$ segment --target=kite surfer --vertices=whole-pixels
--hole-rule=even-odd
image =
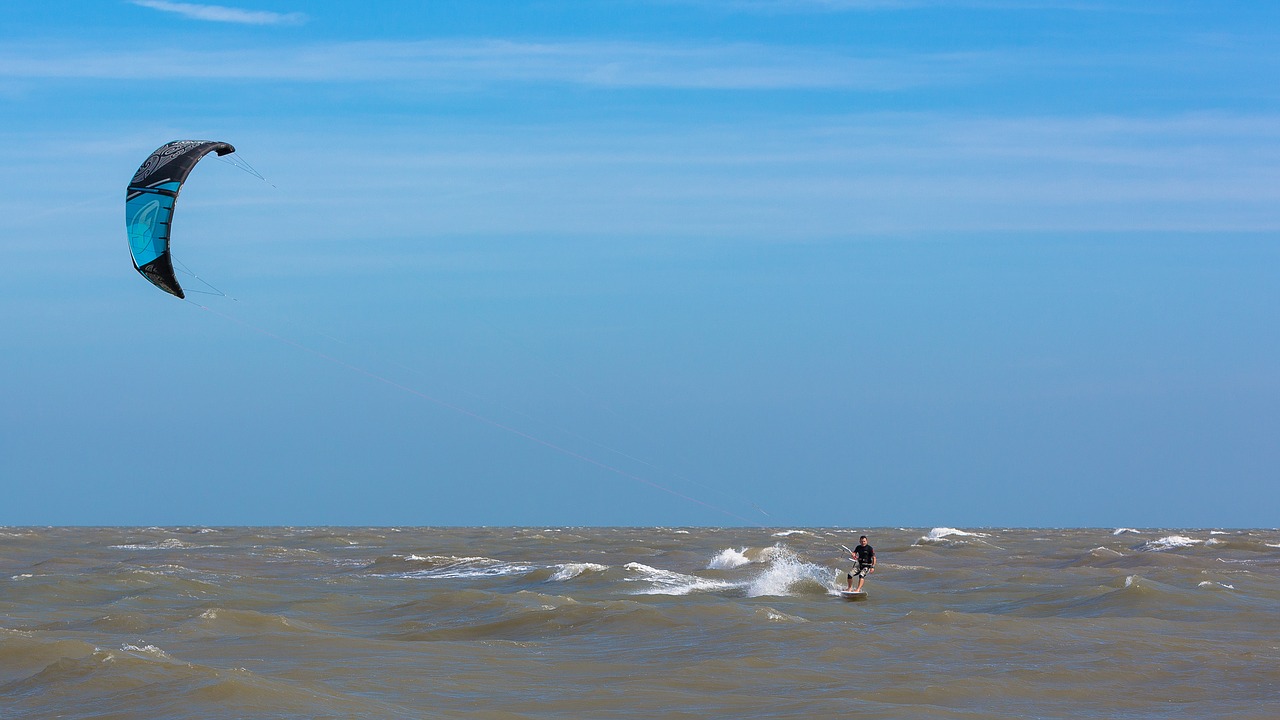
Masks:
[[[847,577],[848,581],[847,591],[861,592],[866,576],[875,570],[876,558],[874,549],[868,542],[867,536],[863,535],[859,541],[859,545],[850,551],[851,558],[856,562],[856,566],[850,572]],[[857,588],[852,587],[855,574],[858,578]]]

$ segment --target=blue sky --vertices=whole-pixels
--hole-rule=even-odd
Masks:
[[[695,0],[568,2],[45,2],[0,5],[0,232],[6,252],[0,267],[0,471],[7,493],[0,524],[192,524],[1052,526],[1274,526],[1280,492],[1280,7],[1267,3],[986,0]],[[129,264],[122,215],[124,185],[152,149],[172,139],[227,140],[265,180],[208,157],[185,185],[174,222],[173,255],[201,279],[179,275],[193,302],[183,303],[151,287]]]

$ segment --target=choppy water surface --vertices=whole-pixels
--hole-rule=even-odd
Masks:
[[[1280,531],[887,529],[868,532],[880,558],[865,602],[843,602],[834,592],[846,566],[837,544],[854,545],[858,532],[827,529],[87,528],[0,528],[0,718],[818,718],[1280,718]]]

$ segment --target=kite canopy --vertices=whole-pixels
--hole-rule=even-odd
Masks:
[[[170,142],[156,149],[140,167],[127,188],[125,211],[130,250],[135,267],[144,277],[159,288],[179,298],[186,297],[175,277],[169,246],[172,217],[180,187],[199,160],[212,151],[220,156],[235,152],[235,148],[226,142],[183,140]]]

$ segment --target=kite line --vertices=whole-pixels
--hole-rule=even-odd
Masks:
[[[520,437],[563,455],[596,467],[618,476],[640,483],[673,496],[736,519],[750,525],[759,525],[738,514],[683,493],[644,477],[566,447],[461,406],[436,397],[415,388],[292,339],[187,298],[182,298],[190,305],[248,329],[254,332],[386,385],[500,430]]]

